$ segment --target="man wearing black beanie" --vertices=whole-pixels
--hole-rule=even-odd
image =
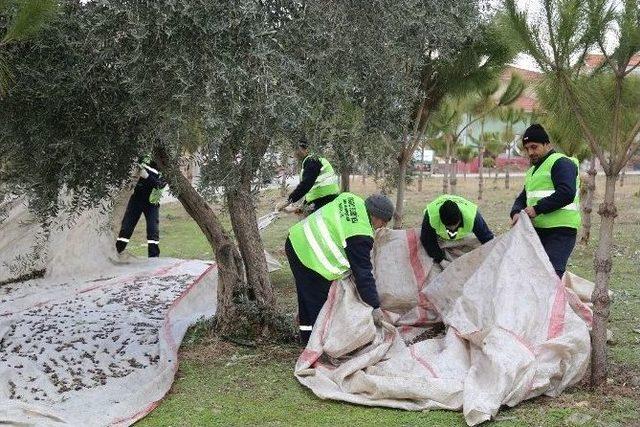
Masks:
[[[524,210],[530,218],[554,269],[559,277],[563,276],[570,255],[576,243],[577,230],[581,224],[578,191],[579,185],[578,160],[557,152],[551,147],[548,135],[540,124],[532,124],[525,132],[522,139],[523,147],[530,159],[532,165],[526,174],[524,189],[516,199],[510,213],[513,226],[517,221],[519,212]]]

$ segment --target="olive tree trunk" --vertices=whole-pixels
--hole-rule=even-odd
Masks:
[[[241,256],[234,242],[225,229],[215,213],[204,199],[181,172],[177,164],[161,146],[155,149],[155,159],[159,167],[169,179],[172,184],[172,190],[188,214],[196,223],[204,234],[212,249],[218,270],[218,279],[216,324],[215,328],[217,332],[223,335],[235,332],[241,314],[234,303],[234,294],[236,290],[246,288],[244,268]]]

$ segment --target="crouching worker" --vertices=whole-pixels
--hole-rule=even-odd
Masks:
[[[301,342],[306,345],[318,315],[327,298],[332,281],[342,278],[351,270],[359,294],[363,301],[373,308],[374,323],[379,324],[383,316],[380,306],[370,255],[373,245],[374,230],[385,227],[392,217],[394,212],[393,204],[388,198],[380,194],[372,195],[364,201],[359,197],[350,193],[342,193],[334,200],[291,228],[285,246],[286,254],[296,283],[300,336]]]
[[[140,160],[138,165],[140,169],[138,181],[130,198],[122,221],[121,228],[116,243],[116,249],[119,254],[123,252],[128,243],[141,215],[144,214],[146,222],[146,227],[148,254],[149,257],[159,257],[160,253],[159,242],[159,210],[160,200],[167,184],[157,169],[155,162],[151,161],[150,156],[144,156]]]
[[[477,205],[459,196],[451,195],[441,195],[428,204],[425,210],[421,230],[421,242],[427,253],[435,262],[440,264],[445,269],[449,262],[445,258],[445,254],[438,241],[438,237],[445,241],[462,239],[473,232],[482,245],[494,238],[494,236],[479,211]]]

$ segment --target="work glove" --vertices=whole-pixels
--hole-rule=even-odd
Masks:
[[[379,327],[383,326],[382,325],[382,321],[385,320],[386,322],[386,317],[381,308],[375,308],[372,313],[373,320],[375,325]]]
[[[144,168],[142,164],[140,164],[140,177],[145,179],[149,177],[149,175],[148,171]]]
[[[445,259],[444,259],[439,263],[442,269],[445,270],[451,263],[451,262]]]

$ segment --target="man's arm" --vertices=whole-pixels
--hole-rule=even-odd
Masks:
[[[352,236],[346,240],[346,246],[345,250],[355,282],[358,292],[363,301],[375,309],[380,307],[380,304],[375,281],[373,274],[373,268],[371,262],[371,251],[373,247],[373,239],[368,236]]]
[[[430,224],[428,213],[425,212],[425,215],[422,223],[420,240],[427,253],[436,263],[440,263],[445,257],[445,253],[440,247],[437,239],[437,235],[435,230]]]
[[[477,212],[474,222],[473,228],[473,232],[479,241],[483,244],[493,239],[494,235],[487,225],[480,212]]]
[[[524,189],[522,191],[516,199],[511,209],[510,216],[510,218],[513,218],[513,216],[523,210],[527,206],[526,201],[526,193]]]
[[[560,158],[554,164],[551,169],[551,178],[555,189],[554,193],[547,197],[540,199],[534,207],[536,214],[544,214],[552,212],[572,203],[576,194],[576,179],[578,172],[576,165],[569,158]]]
[[[295,203],[307,194],[313,186],[321,171],[322,165],[319,159],[311,157],[304,162],[304,164],[301,181],[295,189],[291,193],[288,198],[289,203]]]

